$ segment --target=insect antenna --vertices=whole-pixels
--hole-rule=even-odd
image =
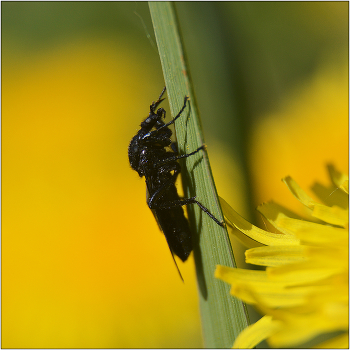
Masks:
[[[154,113],[156,108],[158,107],[158,106],[165,98],[162,99],[162,97],[166,90],[166,87],[164,87],[158,99],[156,100],[158,101],[153,102],[151,106],[150,107],[151,111]]]

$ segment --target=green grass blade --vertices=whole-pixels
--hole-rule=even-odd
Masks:
[[[192,231],[196,233],[194,251],[198,285],[203,333],[205,346],[211,348],[232,348],[235,337],[249,324],[245,304],[229,295],[229,286],[223,282],[214,278],[215,267],[219,264],[231,267],[236,267],[227,230],[219,226],[195,205],[189,205],[188,210]],[[177,140],[180,154],[189,153],[204,144],[204,139],[195,97],[185,56],[183,50],[173,3],[165,2],[149,2],[149,6],[162,66],[172,116],[176,115],[183,105],[185,95],[190,96],[190,108],[186,108],[183,116],[175,124]],[[185,195],[189,197],[196,195],[198,200],[212,212],[219,220],[223,218],[206,152],[201,152],[184,160],[183,164],[183,179]]]

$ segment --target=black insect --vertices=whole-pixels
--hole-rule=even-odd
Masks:
[[[179,112],[173,120],[165,124],[163,121],[166,115],[166,111],[162,108],[156,109],[163,100],[162,97],[166,89],[165,87],[157,100],[150,105],[150,111],[149,115],[141,124],[141,128],[132,139],[129,146],[128,152],[130,164],[133,169],[138,172],[140,177],[145,177],[147,190],[147,204],[152,211],[159,225],[165,236],[171,252],[179,257],[182,261],[186,261],[193,248],[192,245],[191,233],[188,221],[184,215],[182,206],[188,204],[196,204],[220,226],[224,226],[224,224],[215,218],[206,207],[196,200],[196,197],[186,198],[180,198],[175,187],[175,182],[181,169],[178,159],[189,157],[204,149],[204,145],[189,154],[179,155],[176,149],[176,143],[171,141],[172,132],[168,126],[173,123],[180,117],[186,106],[188,96],[185,97],[183,106]]]

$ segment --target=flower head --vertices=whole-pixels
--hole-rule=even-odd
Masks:
[[[246,251],[246,262],[266,267],[265,271],[258,270],[234,269],[218,265],[214,276],[232,285],[231,294],[250,304],[254,304],[261,313],[266,314],[259,321],[245,329],[237,338],[233,347],[238,348],[253,347],[265,338],[271,347],[290,347],[299,346],[324,333],[338,332],[337,336],[317,346],[322,347],[348,347],[348,272],[348,205],[349,183],[348,177],[336,171],[333,167],[329,167],[331,178],[336,188],[335,203],[330,203],[331,194],[329,192],[324,205],[313,200],[302,190],[292,178],[288,177],[283,180],[295,197],[308,208],[313,219],[309,221],[302,220],[274,202],[265,203],[257,208],[278,232],[273,233],[257,228],[243,219],[223,199],[221,202],[228,225],[239,230],[237,236],[247,245],[253,248]]]

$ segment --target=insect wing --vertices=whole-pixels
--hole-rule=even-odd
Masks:
[[[163,204],[169,203],[169,208],[158,208],[152,209],[153,214],[161,230],[165,236],[170,249],[173,253],[179,257],[182,261],[186,261],[192,249],[192,244],[191,233],[188,221],[184,214],[182,206],[177,206],[171,205],[171,203],[180,199],[178,195],[177,190],[174,184],[171,184],[167,190],[161,198],[162,205]],[[151,178],[146,178],[147,191],[146,192],[147,202],[154,192],[156,188],[152,187],[153,182]]]
[[[181,273],[175,259],[173,249],[172,251],[171,244],[168,240],[166,235],[164,234],[165,237],[167,241],[168,245],[170,251],[174,262],[178,272],[182,281],[184,281]],[[161,232],[165,233],[164,232],[160,223],[158,219],[157,212],[157,211],[158,210],[155,209],[151,210],[153,215],[154,215],[156,221]],[[147,185],[147,180],[146,182],[146,200],[148,203],[150,196],[149,189],[149,185]]]
[[[162,228],[158,219],[157,214],[155,209],[153,209],[151,210],[153,215],[154,215],[155,219],[160,230],[161,231],[163,232]],[[146,202],[148,203],[150,196],[149,188],[148,183],[146,180]]]
[[[162,230],[165,236],[167,241],[170,248],[182,261],[186,261],[192,250],[192,245],[191,234],[188,222],[184,215],[182,207],[177,207],[170,209],[155,209],[155,215]]]

